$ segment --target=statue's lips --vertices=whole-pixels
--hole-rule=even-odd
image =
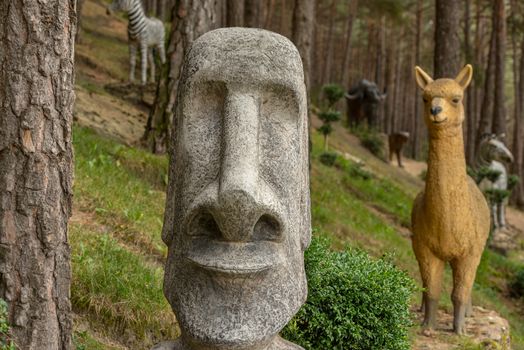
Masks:
[[[283,256],[281,253],[281,243],[267,241],[245,242],[231,242],[214,240],[206,238],[193,238],[190,243],[188,251],[183,256],[191,263],[199,267],[213,272],[236,275],[260,273],[269,269],[279,264],[283,261]]]
[[[434,119],[432,120],[433,124],[440,124],[446,121],[447,119],[448,118],[443,118],[445,119],[439,120]]]

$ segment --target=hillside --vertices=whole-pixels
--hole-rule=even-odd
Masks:
[[[76,47],[77,93],[74,136],[75,160],[74,212],[70,227],[73,262],[72,300],[75,313],[75,343],[78,349],[149,349],[156,341],[175,338],[178,334],[175,318],[162,294],[163,264],[167,250],[160,238],[167,177],[167,157],[149,154],[138,146],[154,87],[147,87],[143,100],[137,89],[127,84],[127,52],[125,23],[122,18],[106,16],[103,1],[87,0],[84,6],[82,40]],[[407,171],[383,162],[361,146],[358,139],[338,124],[329,143],[341,156],[333,168],[319,162],[322,142],[321,135],[313,131],[313,146],[311,177],[312,213],[314,234],[325,234],[333,237],[333,249],[339,249],[347,245],[359,247],[377,257],[387,253],[393,253],[395,264],[419,281],[418,266],[411,249],[409,226],[412,200],[424,183],[418,176],[424,164],[407,160]],[[511,323],[512,349],[524,349],[524,303],[509,296],[508,283],[524,262],[524,232],[517,234],[517,249],[506,256],[487,250],[482,259],[474,289],[474,304],[499,313]],[[422,336],[416,319],[412,335],[415,348],[424,348],[428,342],[435,344],[427,349],[479,349],[466,337],[453,336],[448,330],[429,337]],[[451,273],[447,268],[440,307],[443,313],[450,313]],[[523,214],[511,209],[507,217],[516,232],[523,227]],[[355,164],[356,157],[365,163],[364,169]],[[420,302],[418,294],[413,301],[414,308]],[[315,119],[313,128],[320,123]]]

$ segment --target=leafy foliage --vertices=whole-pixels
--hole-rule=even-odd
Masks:
[[[511,293],[514,297],[518,297],[519,298],[524,297],[524,267],[522,267],[515,275],[510,287]]]
[[[364,180],[370,180],[373,176],[373,174],[363,168],[363,164],[359,163],[351,163],[349,167],[349,172],[350,176],[357,178],[360,178]]]
[[[322,153],[321,153],[319,158],[321,163],[322,163],[327,166],[333,166],[338,156],[335,152],[324,152]]]
[[[315,237],[305,255],[305,263],[308,282],[308,299],[306,303],[283,331],[283,336],[307,349],[369,349],[394,350],[411,349],[407,331],[412,324],[409,311],[410,299],[415,289],[414,281],[404,272],[396,268],[387,257],[376,260],[371,259],[365,252],[349,248],[341,252],[334,252],[329,250],[330,243],[327,238]]]
[[[7,304],[4,300],[0,298],[0,350],[15,350],[16,348],[13,341],[10,338],[10,326],[8,322],[8,309]]]
[[[327,84],[322,87],[322,91],[324,96],[328,103],[328,107],[330,108],[331,107],[335,104],[343,97],[345,92],[344,88],[337,84]]]
[[[384,154],[384,146],[385,148],[384,142],[379,133],[372,130],[368,130],[363,132],[359,133],[360,143],[361,141],[362,146],[369,150],[371,153],[380,158],[383,158]]]

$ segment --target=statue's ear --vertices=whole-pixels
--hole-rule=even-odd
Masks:
[[[473,74],[473,70],[472,65],[468,64],[464,66],[455,79],[455,81],[463,88],[461,89],[466,89],[467,87],[470,83],[472,79]]]
[[[432,82],[433,82],[433,79],[425,72],[418,66],[416,66],[415,69],[415,75],[416,81],[420,88],[424,90],[426,86]]]

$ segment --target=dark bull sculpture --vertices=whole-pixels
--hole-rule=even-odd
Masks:
[[[379,124],[378,106],[386,97],[386,93],[380,93],[376,83],[363,79],[351,88],[345,96],[347,100],[347,112],[348,124],[352,127],[360,125],[365,118],[366,121],[369,128],[377,129]]]

